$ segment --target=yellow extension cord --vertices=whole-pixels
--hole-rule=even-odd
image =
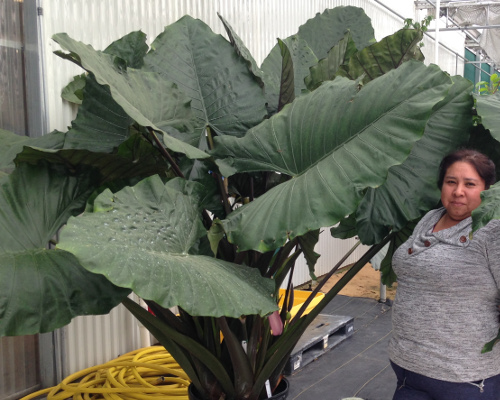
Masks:
[[[162,399],[188,400],[187,390],[190,380],[170,354],[161,346],[151,346],[125,354],[107,363],[86,369],[69,376],[56,386],[38,391],[22,398],[19,400],[29,400],[47,394],[47,400],[60,400],[72,398],[74,400],[141,400]]]

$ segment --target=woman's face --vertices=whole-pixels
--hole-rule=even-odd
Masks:
[[[480,195],[481,191],[485,190],[485,182],[478,174],[474,166],[466,162],[459,161],[452,164],[447,170],[445,174],[441,191],[441,200],[443,205],[446,209],[448,215],[452,220],[460,221],[470,216],[472,211],[481,204],[481,200]]]

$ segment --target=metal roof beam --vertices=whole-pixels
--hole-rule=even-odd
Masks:
[[[469,0],[463,1],[456,1],[458,0],[450,1],[442,0],[439,8],[458,8],[464,6],[488,6],[493,5],[500,6],[500,2],[486,1],[473,1]],[[416,9],[424,9],[435,8],[436,2],[431,0],[422,0],[418,1],[415,1]]]
[[[439,31],[454,31],[463,30],[461,31],[468,30],[489,29],[499,29],[500,25],[487,25],[485,26],[465,26],[461,27],[443,28],[439,28]],[[437,29],[428,29],[427,32],[433,32]]]

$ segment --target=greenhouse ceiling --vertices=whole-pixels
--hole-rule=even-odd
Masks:
[[[479,62],[486,62],[495,65],[497,69],[500,64],[500,0],[494,0],[484,1],[478,0],[474,1],[466,0],[443,0],[439,1],[433,0],[414,1],[418,10],[428,10],[428,14],[432,15],[436,15],[436,8],[439,8],[439,13],[440,19],[446,22],[445,27],[438,27],[439,32],[448,31],[455,31],[459,30],[464,32],[466,36],[466,41],[465,46],[472,51],[478,56]],[[436,32],[438,29],[429,29],[429,32]]]

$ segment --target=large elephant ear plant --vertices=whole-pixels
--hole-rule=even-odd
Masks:
[[[231,25],[221,17],[230,41],[213,33],[205,23],[187,16],[168,26],[147,48],[142,32],[133,32],[100,52],[61,33],[53,37],[62,49],[58,55],[82,67],[86,73],[65,89],[65,97],[82,104],[68,132],[55,132],[35,140],[0,131],[0,250],[0,335],[18,335],[49,331],[65,325],[76,315],[106,313],[121,301],[175,357],[204,399],[266,399],[266,382],[276,388],[293,347],[312,320],[360,268],[401,229],[436,203],[439,195],[428,187],[434,183],[433,169],[442,156],[468,140],[472,103],[470,82],[444,73],[436,65],[424,66],[418,44],[423,36],[420,30],[403,29],[376,44],[369,18],[357,7],[338,7],[321,13],[301,26],[296,34],[279,41],[260,68]],[[285,278],[303,253],[313,274],[318,255],[314,251],[320,229],[340,223],[333,234],[346,237],[358,234],[365,244],[374,244],[365,255],[309,314],[286,318],[293,299],[290,281]],[[147,312],[127,297],[132,291],[145,300],[154,314]],[[281,312],[277,308],[279,286],[288,287]],[[169,309],[178,305],[178,315]]]

